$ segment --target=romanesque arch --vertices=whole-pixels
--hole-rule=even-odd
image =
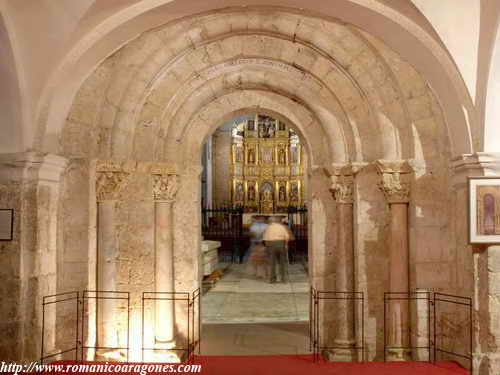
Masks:
[[[411,286],[420,286],[428,264],[439,263],[425,249],[424,233],[437,233],[452,223],[447,194],[449,159],[457,146],[449,136],[442,108],[423,76],[406,61],[382,42],[357,27],[312,15],[300,16],[293,10],[282,8],[252,8],[246,9],[231,8],[218,12],[207,12],[174,21],[144,33],[103,60],[78,91],[60,134],[60,150],[71,162],[63,202],[70,207],[73,194],[80,190],[83,176],[90,182],[83,201],[91,202],[85,220],[75,223],[65,222],[62,238],[78,231],[93,231],[101,204],[94,191],[96,179],[106,172],[124,174],[132,179],[116,197],[115,214],[120,225],[106,228],[117,238],[116,257],[121,269],[128,269],[130,273],[118,274],[114,285],[140,290],[151,285],[152,250],[152,211],[157,203],[151,193],[152,175],[159,176],[158,168],[173,167],[164,176],[179,175],[179,188],[172,210],[175,220],[173,226],[175,286],[178,290],[190,290],[199,284],[200,212],[200,160],[203,141],[225,120],[236,114],[261,111],[284,119],[295,127],[307,146],[309,166],[310,195],[307,200],[314,216],[310,249],[314,249],[311,279],[316,287],[329,289],[344,282],[346,288],[362,290],[370,295],[368,308],[377,323],[370,327],[370,358],[381,358],[381,302],[376,294],[389,288],[387,274],[389,254],[385,243],[392,235],[389,229],[388,205],[378,185],[404,174],[401,184],[409,219],[409,246],[416,254],[411,263]],[[86,270],[79,282],[83,284],[94,275],[97,256],[95,239],[81,241],[88,251],[82,265]],[[341,204],[349,205],[354,222],[349,225],[335,215]],[[356,250],[356,263],[348,256],[342,264],[335,261],[335,252],[347,252]],[[67,242],[62,263],[71,262],[71,254],[81,249]],[[441,280],[434,280],[437,284],[451,286],[456,282],[453,270]],[[454,270],[458,267],[456,258],[446,255],[441,261]],[[420,218],[437,214],[440,219],[429,224]],[[337,242],[340,236],[351,238],[352,245]],[[141,224],[131,212],[138,212],[147,219]],[[133,316],[138,317],[138,304],[136,300],[132,306]],[[58,277],[62,281],[67,277],[62,270]],[[411,202],[407,195],[411,185]]]

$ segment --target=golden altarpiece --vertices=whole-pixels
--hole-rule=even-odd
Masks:
[[[263,214],[287,212],[290,206],[301,206],[303,202],[304,189],[302,148],[298,135],[284,123],[267,116],[257,115],[233,126],[232,141],[232,205],[244,207],[246,212],[258,212]]]

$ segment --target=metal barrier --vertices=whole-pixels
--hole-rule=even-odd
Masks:
[[[384,362],[388,360],[386,356],[388,350],[406,350],[411,351],[416,349],[425,350],[428,352],[428,362],[431,362],[431,331],[430,333],[431,325],[431,292],[417,292],[385,292],[384,295]],[[387,309],[390,305],[391,301],[408,301],[408,306],[407,311],[408,317],[408,342],[411,342],[411,336],[410,334],[411,330],[410,326],[411,318],[411,312],[410,301],[426,301],[427,309],[427,346],[401,346],[387,346]]]
[[[289,243],[289,258],[291,263],[299,263],[306,264],[308,260],[308,210],[306,206],[292,206],[288,208],[288,224],[290,229],[294,235],[295,239]]]
[[[130,343],[130,292],[108,291],[90,291],[84,290],[82,296],[82,334],[81,357],[82,361],[85,357],[85,350],[126,350],[126,360],[129,361]],[[96,313],[96,324],[99,328],[98,314],[99,306],[99,301],[109,301],[111,300],[126,301],[127,329],[127,346],[121,346],[112,347],[106,346],[86,346],[85,343],[85,301],[90,299],[97,300]],[[97,337],[99,337],[99,329],[97,329]]]
[[[199,355],[201,352],[201,327],[200,304],[200,299],[201,293],[199,288],[192,292],[143,292],[142,297],[142,330],[141,334],[142,340],[142,361],[144,361],[144,353],[147,351],[154,351],[159,352],[167,350],[182,352],[186,353],[187,360],[191,362],[197,347]],[[186,345],[169,349],[150,347],[146,345],[145,330],[145,313],[146,301],[152,301],[155,303],[158,301],[172,301],[174,310],[176,302],[182,302],[186,303],[187,311],[187,335],[185,341]]]
[[[429,351],[429,361],[435,363],[442,354],[469,361],[469,371],[473,372],[473,335],[472,298],[434,292],[433,299],[431,292],[412,292],[408,293],[386,292],[384,296],[384,360],[386,360],[386,352],[391,349],[420,349]],[[41,361],[74,351],[76,360],[78,360],[78,349],[82,349],[80,360],[84,360],[86,350],[126,350],[126,360],[129,361],[130,341],[130,293],[113,291],[82,291],[43,296],[42,307]],[[323,350],[352,350],[360,352],[362,361],[366,360],[364,313],[365,305],[363,292],[320,291],[310,288],[310,318],[309,323],[310,349],[313,353],[314,361],[318,361]],[[91,299],[98,300],[115,300],[126,301],[127,327],[127,345],[122,347],[92,346],[85,346],[85,318],[86,302]],[[427,346],[415,346],[401,347],[387,346],[387,306],[393,301],[422,301],[426,301],[427,311]],[[200,288],[192,292],[142,292],[142,357],[144,361],[144,351],[166,350],[145,345],[145,309],[146,301],[178,301],[186,303],[187,319],[185,345],[169,350],[184,351],[187,355],[187,359],[191,361],[196,350],[201,354],[201,341]],[[47,306],[65,303],[75,303],[75,333],[74,346],[49,354],[45,353],[46,324]],[[355,345],[323,345],[321,338],[321,325],[324,319],[321,303],[329,300],[343,301],[346,305],[352,303],[351,307],[345,307],[346,311],[352,310],[352,335],[355,341]],[[460,353],[446,347],[444,340],[446,336],[443,331],[444,323],[457,327],[468,327],[469,341],[465,353]],[[443,306],[453,306],[450,316],[458,316],[456,308],[461,307],[465,308],[466,321],[454,323],[443,319],[445,312]],[[452,332],[448,336],[456,341],[461,332]],[[99,326],[97,311],[99,307],[97,302],[95,323]],[[431,342],[431,327],[433,332],[433,339]],[[81,321],[81,342],[80,339],[80,323]],[[412,312],[408,307],[408,315]]]
[[[126,361],[129,362],[130,350],[130,292],[106,291],[90,291],[86,290],[82,292],[73,292],[44,296],[42,300],[42,317],[41,350],[40,362],[43,363],[46,359],[53,358],[74,351],[74,361],[85,360],[85,352],[89,350],[113,350],[126,352]],[[98,315],[99,307],[99,301],[121,301],[125,304],[124,309],[126,313],[126,346],[91,346],[85,344],[87,327],[90,315],[85,313],[90,304],[88,300],[96,300],[95,319],[94,323],[99,327]],[[187,334],[185,347],[169,349],[170,350],[185,351],[190,362],[193,358],[196,350],[201,354],[201,326],[200,303],[201,293],[199,288],[193,292],[187,293],[178,292],[170,293],[142,292],[142,355],[144,359],[144,350],[163,350],[156,348],[148,348],[144,346],[144,334],[145,316],[144,311],[145,301],[169,300],[186,302],[187,318]],[[74,345],[70,348],[49,354],[45,354],[47,315],[46,309],[48,305],[53,305],[65,302],[75,302],[75,332]],[[98,340],[99,334],[99,328],[96,333]]]
[[[472,298],[440,293],[435,293],[433,302],[434,308],[434,362],[436,362],[439,355],[443,354],[467,360],[469,363],[469,369],[473,374],[473,356],[472,352],[473,348],[472,336],[473,331]],[[452,349],[447,350],[441,346],[443,344],[441,339],[443,338],[444,334],[439,326],[438,322],[443,313],[442,308],[443,304],[447,304],[456,308],[460,306],[466,309],[465,313],[467,321],[464,325],[469,327],[468,351],[465,353],[457,353],[452,351]],[[452,337],[456,337],[456,335],[460,333],[454,332]],[[455,325],[460,327],[460,323]],[[453,312],[456,316],[456,311]]]
[[[202,207],[202,213],[201,217],[202,227],[202,235],[207,240],[215,240],[221,242],[221,246],[218,251],[220,262],[242,263],[244,255],[247,250],[250,246],[250,234],[246,232],[243,223],[243,216],[246,210],[241,206],[233,206],[229,204],[222,204],[209,207]],[[294,235],[295,240],[289,242],[289,259],[291,263],[307,263],[308,257],[308,211],[306,206],[290,206],[286,212],[289,226]]]
[[[221,242],[221,246],[218,251],[219,257],[222,262],[240,263],[242,259],[244,251],[249,247],[249,237],[243,232],[243,207],[239,206],[234,206],[223,204],[224,205],[202,208],[202,235],[207,240],[215,240]]]
[[[78,358],[79,332],[79,308],[80,296],[79,292],[68,292],[59,294],[44,296],[42,300],[42,324],[41,347],[40,363],[43,364],[46,359],[55,357],[73,351],[75,352],[75,360],[79,359]],[[75,302],[75,323],[75,346],[70,348],[59,351],[56,353],[45,355],[45,343],[46,321],[46,308],[50,305],[56,305],[68,301]],[[56,310],[54,314],[58,314]]]
[[[318,361],[321,356],[321,352],[327,350],[351,350],[361,352],[361,359],[365,362],[365,338],[364,315],[364,292],[356,292],[318,291],[311,287],[310,298],[310,324],[309,328],[310,338],[310,349],[313,353],[314,361]],[[323,319],[320,303],[327,300],[339,301],[343,301],[347,304],[352,304],[351,308],[352,314],[352,331],[355,342],[353,346],[347,345],[321,345],[320,326]],[[360,325],[358,322],[358,317],[356,311],[360,311]],[[361,332],[358,331],[360,327]]]

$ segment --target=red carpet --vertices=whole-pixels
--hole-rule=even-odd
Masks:
[[[197,357],[195,362],[202,365],[202,375],[307,375],[327,375],[331,374],[340,375],[469,375],[469,372],[453,362],[439,362],[435,365],[423,362],[376,362],[354,363],[321,361],[317,363],[312,362],[312,355],[282,355],[278,356],[207,356]]]
[[[312,355],[276,355],[272,356],[199,356],[195,357],[193,364],[202,364],[202,371],[196,373],[204,375],[320,375],[340,375],[471,375],[468,371],[453,362],[441,361],[435,365],[425,362],[369,362],[361,363],[329,362],[322,360],[314,364]],[[61,364],[66,365],[77,364],[72,361],[52,362],[53,365]],[[87,364],[96,364],[101,362],[84,363]],[[150,375],[158,372],[146,372]],[[106,372],[99,372],[96,374],[106,374]],[[84,371],[78,374],[86,374]],[[136,364],[142,366],[147,364]],[[69,373],[69,370],[62,373]]]

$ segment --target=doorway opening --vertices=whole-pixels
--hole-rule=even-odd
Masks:
[[[202,264],[203,274],[202,319],[204,339],[204,355],[245,354],[289,354],[306,353],[308,348],[310,289],[308,269],[308,209],[305,203],[307,194],[306,154],[299,136],[292,126],[282,121],[260,113],[251,113],[236,117],[220,126],[205,142],[202,154],[203,173],[202,178]],[[288,242],[283,271],[280,264],[272,264],[271,250],[261,243],[262,234],[270,220],[279,221],[292,233],[292,240]]]

